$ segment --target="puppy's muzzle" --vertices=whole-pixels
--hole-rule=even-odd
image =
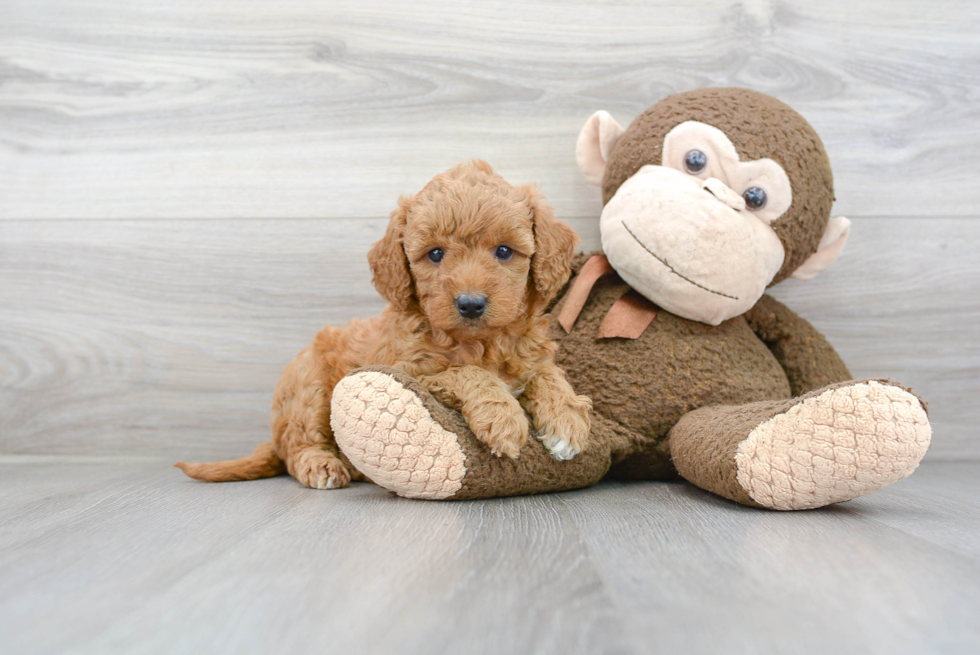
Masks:
[[[455,305],[459,313],[463,318],[474,319],[481,317],[485,311],[487,306],[487,299],[485,295],[466,294],[462,294],[456,297]]]

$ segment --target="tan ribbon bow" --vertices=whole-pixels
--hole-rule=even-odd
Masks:
[[[596,335],[597,339],[616,337],[635,339],[639,337],[657,314],[656,306],[631,288],[613,304],[602,322]],[[566,332],[570,332],[582,310],[596,282],[605,275],[615,272],[605,255],[595,255],[588,260],[580,271],[566,297],[564,305],[558,316],[558,321]]]

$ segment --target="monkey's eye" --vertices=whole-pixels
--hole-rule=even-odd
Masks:
[[[444,256],[444,251],[440,248],[435,248],[427,253],[427,256],[430,262],[435,263],[441,262]]]
[[[495,253],[494,252],[496,258],[502,261],[506,261],[510,260],[513,256],[513,250],[507,246],[501,245],[496,248]]]
[[[766,193],[761,187],[751,187],[743,192],[743,197],[747,208],[751,210],[758,210],[763,208],[767,203],[768,198]]]
[[[685,167],[688,172],[696,175],[703,171],[707,165],[707,156],[702,151],[694,149],[688,152],[685,156]]]

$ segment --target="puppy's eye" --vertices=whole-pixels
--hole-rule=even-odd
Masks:
[[[513,250],[507,246],[501,245],[496,248],[495,253],[496,258],[502,261],[510,260],[513,256]]]
[[[767,203],[768,198],[766,193],[761,187],[751,187],[744,192],[743,195],[747,208],[751,210],[758,210],[763,208]]]
[[[707,167],[707,157],[704,152],[695,149],[690,151],[685,155],[684,164],[688,172],[695,175],[700,173]]]
[[[436,248],[428,252],[427,257],[431,263],[437,263],[441,262],[444,256],[444,251],[440,248]]]

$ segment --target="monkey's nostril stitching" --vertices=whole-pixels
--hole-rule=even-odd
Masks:
[[[485,312],[487,305],[487,301],[486,296],[482,295],[468,294],[460,294],[455,301],[455,305],[460,315],[465,318],[479,318]]]
[[[711,194],[714,198],[736,211],[742,211],[745,207],[745,200],[722,182],[714,178],[708,178],[702,182],[702,189]]]

